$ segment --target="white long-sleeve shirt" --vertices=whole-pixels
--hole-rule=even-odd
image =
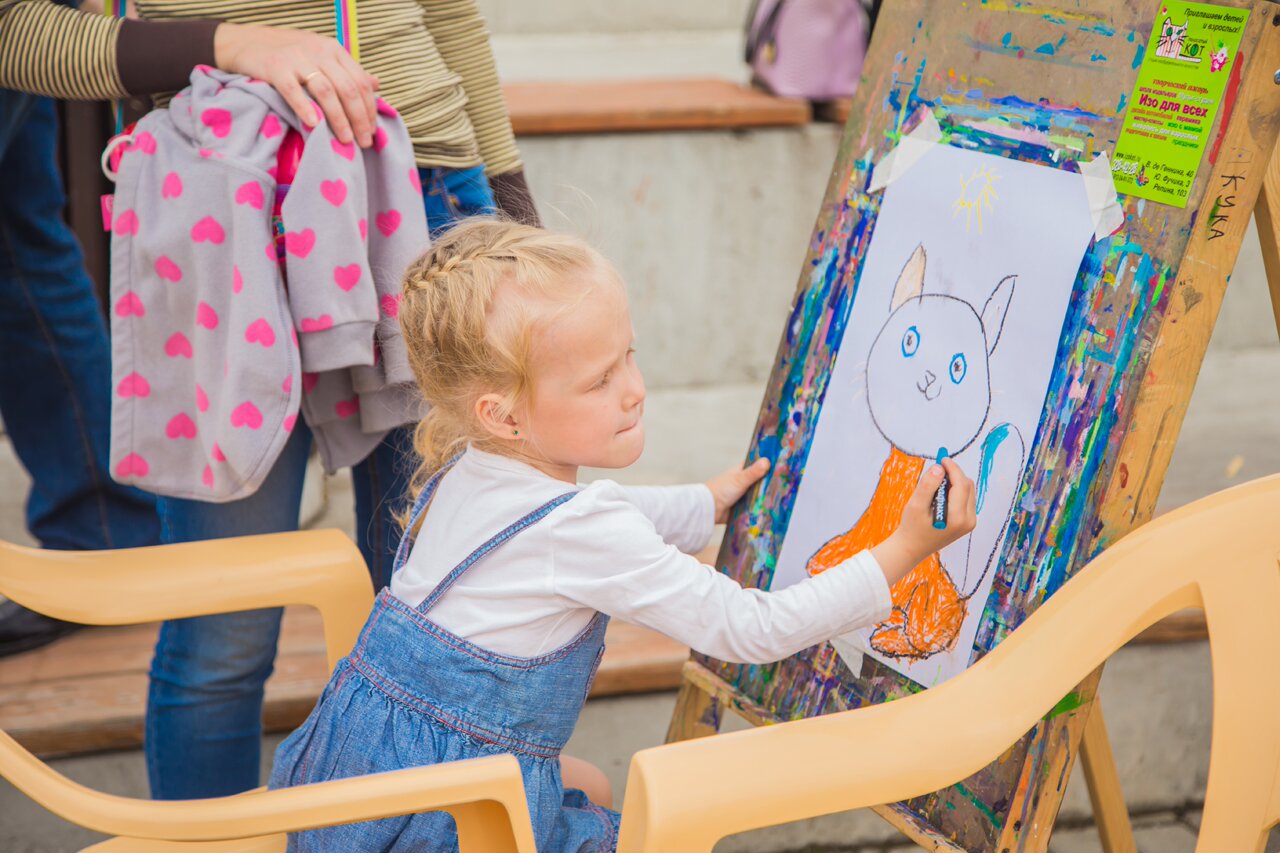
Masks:
[[[474,564],[429,612],[432,621],[490,651],[529,658],[550,652],[577,636],[597,611],[662,632],[714,658],[732,662],[768,663],[820,642],[885,619],[892,605],[886,578],[870,553],[862,552],[839,566],[777,592],[747,589],[688,554],[706,546],[714,525],[714,501],[706,486],[626,487],[605,479],[580,488],[579,494]],[[418,606],[451,570],[491,536],[549,500],[575,488],[517,460],[469,449],[442,479],[405,566],[392,579],[390,592],[411,606]]]

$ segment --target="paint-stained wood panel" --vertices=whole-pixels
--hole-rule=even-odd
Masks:
[[[1026,477],[972,654],[977,660],[1017,626],[1091,557],[1150,517],[1238,248],[1274,145],[1280,93],[1271,76],[1280,63],[1280,11],[1274,3],[1227,0],[1217,4],[1252,10],[1227,91],[1186,209],[1123,197],[1125,221],[1119,232],[1092,245],[1080,266]],[[733,518],[717,565],[749,587],[768,587],[877,215],[881,197],[866,192],[873,166],[917,122],[920,109],[932,109],[947,143],[1065,170],[1113,150],[1160,3],[1156,0],[1086,0],[1048,5],[1000,0],[886,2],[797,287],[750,451],[776,460],[769,477]],[[898,805],[895,825],[931,828],[932,835],[968,850],[1042,850],[1046,847],[1097,685],[1096,673],[989,767],[954,787]],[[868,657],[855,674],[824,644],[772,666],[743,666],[696,658],[706,670],[772,719],[792,719],[892,700],[920,688]]]

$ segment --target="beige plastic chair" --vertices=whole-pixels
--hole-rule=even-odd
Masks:
[[[1280,819],[1280,677],[1280,475],[1248,483],[1195,502],[1143,526],[1095,558],[997,648],[959,677],[922,693],[874,707],[658,747],[637,753],[630,767],[619,851],[699,853],[730,834],[851,809],[899,801],[950,786],[986,766],[1122,645],[1161,618],[1183,608],[1203,608],[1209,631],[1213,672],[1212,752],[1198,851],[1263,851],[1268,829]]]
[[[0,775],[44,807],[71,822],[118,838],[87,848],[98,853],[178,853],[185,850],[218,853],[277,853],[284,850],[286,832],[432,810],[448,811],[456,820],[463,851],[536,853],[518,761],[508,755],[405,770],[274,791],[258,790],[235,796],[203,800],[158,802],[104,794],[81,786],[53,770],[0,731]],[[36,611],[61,619],[95,625],[118,625],[294,604],[308,604],[321,612],[330,667],[351,649],[372,604],[372,590],[361,554],[346,536],[330,529],[105,552],[42,551],[0,542],[0,594]]]

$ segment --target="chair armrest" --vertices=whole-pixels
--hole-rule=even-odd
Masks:
[[[464,850],[536,852],[520,768],[513,755],[500,755],[401,770],[270,791],[261,789],[230,797],[182,801],[152,801],[105,794],[67,780],[0,733],[0,750],[9,780],[44,807],[81,826],[111,835],[179,841],[207,841],[255,837],[435,810],[448,811],[456,820]],[[14,757],[12,749],[20,750],[26,757]]]
[[[1144,525],[1094,559],[984,658],[953,679],[923,692],[880,705],[767,727],[660,746],[636,753],[630,767],[619,851],[708,850],[726,835],[845,810],[899,801],[945,788],[980,770],[1034,726],[1044,714],[1126,642],[1164,616],[1187,607],[1205,608],[1212,640],[1214,675],[1214,760],[1227,749],[1219,739],[1243,732],[1242,761],[1224,776],[1241,778],[1245,767],[1275,778],[1255,730],[1267,728],[1246,715],[1280,705],[1280,686],[1241,665],[1280,649],[1280,579],[1276,556],[1280,535],[1273,521],[1280,505],[1280,476],[1273,476],[1210,496]],[[1270,798],[1273,784],[1234,785],[1237,796]]]
[[[120,625],[297,604],[312,605],[322,613],[330,665],[349,651],[372,605],[372,586],[362,556],[349,538],[336,529],[282,533],[108,551],[54,551],[0,543],[0,593],[22,605],[55,618],[92,625]]]

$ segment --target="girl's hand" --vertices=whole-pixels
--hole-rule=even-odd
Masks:
[[[729,509],[736,503],[749,488],[762,478],[769,468],[769,459],[759,458],[749,466],[738,468],[732,468],[709,480],[705,484],[712,494],[715,505],[715,522],[719,524],[726,523]]]
[[[375,93],[379,87],[378,80],[366,72],[335,39],[306,31],[266,26],[223,23],[216,28],[214,40],[215,62],[218,68],[268,82],[277,90],[303,122],[314,128],[321,120],[312,98],[318,103],[337,138],[345,144],[354,140],[365,149],[372,144],[376,115]]]
[[[931,465],[922,476],[903,512],[899,527],[884,542],[872,549],[872,553],[881,567],[890,586],[927,557],[971,532],[976,525],[975,486],[953,459],[947,458],[939,465]],[[933,498],[942,481],[944,468],[950,484],[948,498],[946,526],[941,530],[933,527]]]

